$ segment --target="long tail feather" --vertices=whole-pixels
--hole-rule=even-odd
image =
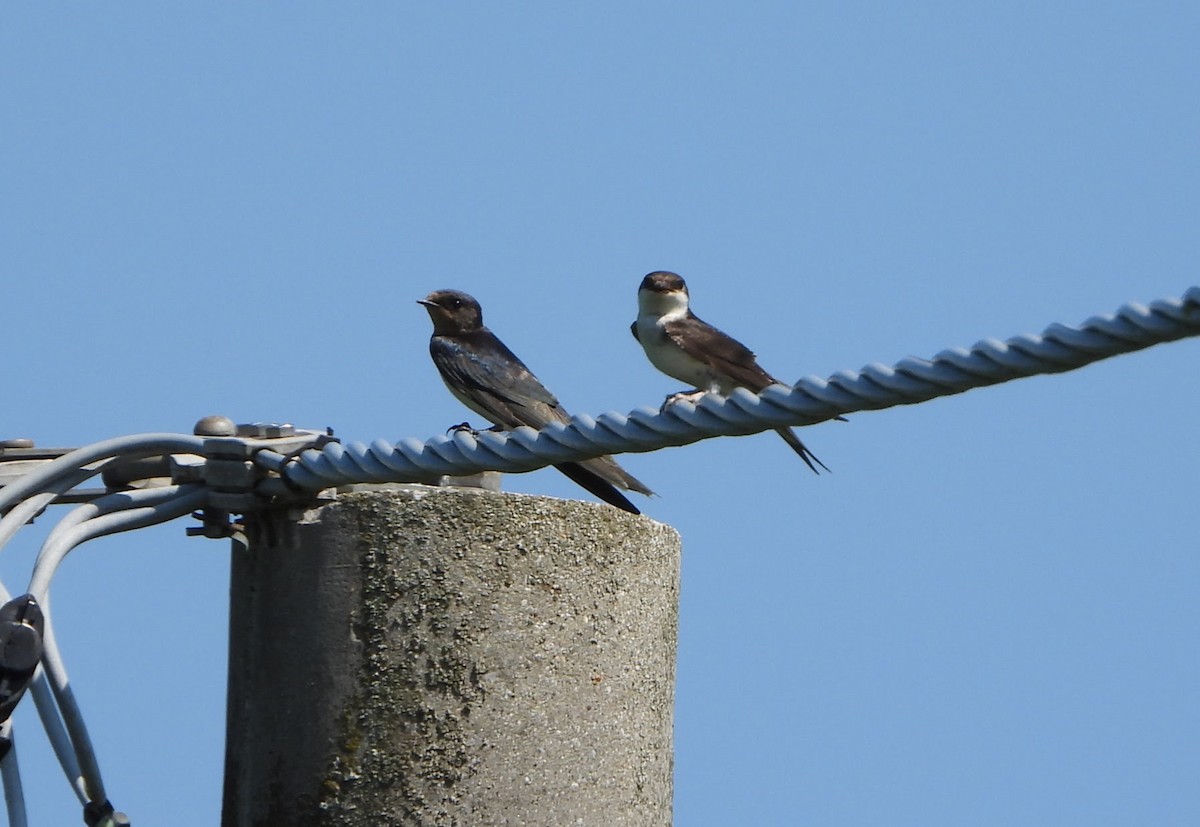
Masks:
[[[816,466],[818,465],[827,472],[831,473],[830,469],[821,462],[803,443],[790,428],[784,427],[775,430],[784,440],[801,458],[815,474],[820,474]]]
[[[633,514],[642,513],[611,484],[593,472],[576,463],[562,463],[554,466],[570,479],[606,503]]]

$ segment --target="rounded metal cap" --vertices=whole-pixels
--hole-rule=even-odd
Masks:
[[[227,417],[218,415],[210,415],[199,420],[196,424],[193,431],[194,435],[214,437],[236,436],[237,428],[234,422]]]

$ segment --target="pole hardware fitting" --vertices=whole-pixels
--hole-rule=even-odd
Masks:
[[[288,458],[310,448],[319,448],[337,440],[328,432],[300,429],[288,424],[251,423],[234,426],[235,435],[206,436],[203,443],[203,456],[178,455],[171,457],[171,478],[176,483],[203,483],[209,492],[205,507],[192,515],[204,524],[186,529],[189,536],[202,536],[214,539],[233,537],[245,531],[245,525],[232,516],[256,512],[277,504],[276,497],[258,492],[259,485],[263,480],[280,475],[253,460],[259,451],[268,451]]]
[[[25,594],[9,601],[0,607],[0,721],[7,721],[27,688],[43,655],[44,616],[42,610],[31,595]]]
[[[89,801],[84,807],[83,814],[84,823],[89,827],[130,827],[131,821],[128,816],[123,813],[114,811],[114,806],[106,799],[104,802]]]
[[[36,448],[31,440],[23,439],[0,440],[0,488],[17,481],[25,475],[70,452],[72,448]]]
[[[99,476],[103,483],[103,488],[74,488],[57,496],[53,502],[59,504],[85,503],[103,495],[123,490],[160,486],[170,483],[172,457],[159,455],[116,460],[106,463]],[[17,481],[26,475],[44,468],[49,463],[73,452],[76,448],[37,448],[28,440],[7,440],[0,443],[0,488]]]

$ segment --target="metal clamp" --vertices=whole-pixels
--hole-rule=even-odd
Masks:
[[[289,424],[252,423],[236,425],[226,417],[210,416],[198,421],[195,430],[196,435],[205,437],[203,458],[172,457],[172,478],[177,482],[204,482],[209,492],[207,506],[193,515],[204,525],[187,529],[187,535],[218,539],[237,536],[244,531],[245,525],[231,515],[255,512],[270,504],[270,499],[257,491],[259,482],[275,474],[252,460],[256,453],[266,450],[284,456],[292,456],[311,448],[318,448],[338,440],[329,432],[299,429]]]
[[[32,596],[25,594],[9,601],[0,608],[0,721],[8,720],[13,710],[27,689],[43,653],[44,617],[42,611]]]

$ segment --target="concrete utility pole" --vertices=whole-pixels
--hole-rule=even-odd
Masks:
[[[395,825],[422,827],[671,825],[672,729],[680,551],[679,536],[667,526],[602,505],[472,489],[407,486],[349,493],[293,522],[275,521],[247,553],[235,551],[232,577],[230,669],[224,827]]]

